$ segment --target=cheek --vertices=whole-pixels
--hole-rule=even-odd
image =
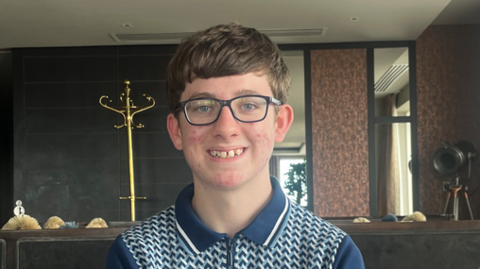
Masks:
[[[268,154],[267,160],[269,160],[274,143],[274,134],[269,131],[271,130],[259,129],[252,129],[251,132],[255,134],[252,138],[252,140],[254,144],[258,151],[257,152],[262,155]]]
[[[249,128],[246,132],[254,135],[252,136],[254,143],[258,146],[263,148],[266,147],[268,148],[273,146],[275,137],[275,131],[270,124],[272,124],[266,120],[268,119],[263,120],[265,121],[254,123],[250,123],[248,127]]]
[[[255,142],[258,150],[259,156],[262,159],[258,159],[260,166],[262,167],[268,163],[270,159],[274,143],[273,136],[274,135],[267,133],[269,132],[263,132],[256,135],[256,137]]]
[[[264,131],[256,134],[255,141],[256,145],[261,146],[263,147],[268,146],[272,143],[273,139],[273,135]]]
[[[205,137],[204,131],[203,133],[202,130],[203,126],[202,128],[201,126],[194,129],[190,130],[188,134],[187,143],[192,144],[197,144],[201,142]]]

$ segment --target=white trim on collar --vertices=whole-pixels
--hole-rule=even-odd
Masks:
[[[267,246],[270,242],[273,237],[277,231],[284,218],[284,217],[288,210],[289,204],[289,200],[285,194],[285,199],[286,199],[284,208],[275,225],[271,232],[263,244],[263,245]]]
[[[176,225],[180,234],[184,238],[186,242],[193,251],[195,254],[199,254],[200,252],[191,241],[179,224],[177,220],[176,222]]]

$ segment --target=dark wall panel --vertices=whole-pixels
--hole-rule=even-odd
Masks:
[[[123,80],[130,79],[131,97],[136,106],[147,102],[143,94],[151,95],[156,100],[156,107],[134,116],[134,122],[144,124],[146,128],[133,130],[133,142],[136,184],[136,195],[149,197],[146,201],[137,201],[137,220],[145,218],[174,203],[176,195],[184,186],[191,182],[192,175],[182,154],[173,147],[166,129],[166,118],[169,112],[165,98],[165,70],[173,52],[174,46],[133,46],[129,47],[107,47],[14,49],[14,85],[15,89],[14,124],[14,200],[21,199],[27,213],[42,222],[51,216],[56,215],[66,220],[86,222],[100,216],[108,221],[130,219],[130,201],[117,198],[130,195],[129,188],[128,153],[126,127],[118,130],[113,126],[123,124],[123,116],[101,107],[97,100],[107,94],[113,107],[120,105],[119,96],[124,90]]]
[[[454,144],[462,140],[470,140],[479,150],[480,148],[480,52],[480,25],[458,25],[454,26],[430,26],[417,40],[417,85],[418,107],[418,138],[419,160],[420,210],[426,214],[443,214],[447,193],[442,191],[442,181],[447,180],[433,169],[433,156],[436,150],[441,147],[442,140]],[[461,184],[468,185],[474,217],[480,219],[480,195],[477,189],[479,185],[480,167],[478,158],[473,164],[472,171],[472,180],[462,180]],[[461,193],[460,204],[460,219],[468,219],[468,213],[463,193]],[[466,176],[466,170],[463,170],[461,174]]]
[[[98,104],[98,100],[101,95],[106,95],[114,98],[112,105],[118,105],[119,99],[117,98],[118,94],[118,84],[115,80],[110,82],[94,82],[84,83],[80,82],[76,83],[69,82],[55,83],[32,83],[24,85],[25,96],[24,103],[26,109],[43,108],[99,108]]]
[[[116,72],[118,64],[117,57],[111,56],[95,56],[91,57],[79,56],[70,56],[66,57],[24,57],[24,82],[59,82],[92,81],[103,81],[116,80],[118,73]]]
[[[109,114],[103,113],[105,109],[99,106],[94,108],[54,108],[50,109],[46,108],[40,109],[25,109],[24,113],[25,121],[24,120],[25,131],[30,134],[45,134],[66,133],[68,129],[68,133],[93,133],[112,132],[111,123],[117,121],[117,115],[110,113]]]
[[[182,157],[173,158],[175,157],[159,157],[154,159],[142,158],[137,158],[134,161],[136,183],[148,185],[151,184],[187,184],[192,182],[193,175],[188,165]],[[121,159],[121,180],[122,184],[128,184],[129,182],[128,159]],[[169,167],[169,169],[165,169],[165,167]]]
[[[133,56],[121,56],[119,59],[119,73],[120,77],[126,78],[132,80],[158,80],[165,79],[166,68],[171,57],[166,55],[164,56],[156,56],[150,55],[146,56],[138,55]]]
[[[13,204],[13,74],[12,55],[11,51],[4,50],[0,50],[0,120],[1,124],[0,131],[0,226],[7,222],[12,213]]]
[[[325,217],[369,215],[368,145],[367,112],[367,84],[366,61],[366,49],[340,49],[338,50],[320,50],[311,52],[312,101],[313,151],[313,162],[314,212],[319,216]]]
[[[163,183],[155,184],[156,183],[144,184],[140,183],[136,185],[136,191],[138,194],[138,196],[142,196],[147,197],[147,200],[136,200],[136,203],[138,219],[144,219],[153,215],[157,212],[166,208],[174,204],[176,198],[180,192],[184,187],[185,187],[186,183],[178,182],[180,183],[161,184]],[[121,212],[121,218],[124,220],[130,220],[130,212],[128,209]],[[128,195],[129,188],[128,184],[122,184],[122,195]]]

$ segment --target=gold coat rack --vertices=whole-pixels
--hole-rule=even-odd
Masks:
[[[138,199],[146,199],[146,197],[139,197],[135,196],[134,173],[133,159],[132,138],[132,129],[136,127],[137,128],[144,128],[144,124],[134,124],[133,120],[133,116],[138,113],[142,112],[151,108],[155,105],[155,100],[147,94],[142,95],[147,99],[146,103],[140,106],[135,106],[133,102],[130,98],[130,94],[131,90],[129,87],[130,81],[126,80],[124,81],[125,87],[124,92],[121,94],[120,99],[123,105],[120,108],[116,109],[108,106],[108,103],[101,103],[104,98],[106,101],[109,97],[105,95],[99,98],[99,102],[102,106],[110,110],[122,115],[124,119],[124,123],[120,126],[114,125],[115,128],[120,129],[126,126],[127,127],[128,143],[129,174],[130,178],[130,196],[124,197],[119,197],[119,199],[126,199],[130,200],[131,204],[131,220],[135,222],[135,201]],[[109,102],[113,102],[110,99]],[[152,103],[149,105],[150,101]]]

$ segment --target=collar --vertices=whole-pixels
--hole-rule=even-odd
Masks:
[[[191,201],[194,191],[193,184],[190,184],[181,191],[177,198],[175,205],[175,213],[177,221],[177,229],[178,235],[186,248],[193,253],[198,254],[210,247],[223,238],[228,238],[228,235],[224,233],[217,233],[206,226],[197,216],[194,212],[191,206]],[[268,203],[249,225],[237,233],[243,235],[258,244],[266,246],[270,246],[275,243],[278,235],[284,227],[289,214],[290,204],[282,190],[278,181],[275,177],[270,177],[273,194]]]

